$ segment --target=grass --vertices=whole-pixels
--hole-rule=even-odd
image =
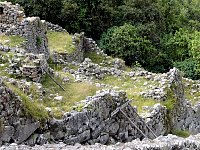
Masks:
[[[86,58],[90,58],[92,61],[92,62],[101,65],[99,64],[103,62],[104,59],[105,61],[105,57],[104,57],[100,54],[95,53],[97,52],[91,52],[87,51],[84,53],[84,57]]]
[[[11,47],[15,47],[21,45],[24,41],[25,39],[22,37],[13,35],[11,36],[7,36],[3,34],[1,34],[0,37],[0,44],[5,45]]]
[[[45,108],[40,102],[36,100],[32,100],[17,87],[16,87],[13,85],[9,83],[5,83],[8,88],[9,88],[22,99],[22,103],[24,107],[24,111],[26,116],[31,117],[41,122],[45,122],[43,121],[47,120],[48,116],[47,112],[46,112]]]
[[[76,105],[77,102],[79,102],[87,97],[87,96],[95,94],[97,90],[99,90],[101,89],[89,83],[85,82],[81,82],[79,83],[75,82],[71,82],[66,84],[62,84],[62,85],[65,89],[65,91],[61,90],[50,78],[51,77],[46,76],[43,80],[42,83],[47,93],[44,99],[44,103],[43,103],[46,107],[50,107],[52,110],[54,114],[54,117],[59,118],[61,117],[63,113],[72,110],[73,106]],[[56,96],[54,95],[63,96],[63,99],[59,101],[54,100],[52,99]],[[60,78],[56,78],[56,80],[60,83],[62,83]],[[53,94],[52,98],[48,95]]]
[[[111,85],[113,87],[119,87],[118,90],[122,90],[126,91],[127,95],[128,98],[133,100],[131,104],[133,106],[137,106],[138,112],[141,113],[143,112],[143,106],[152,106],[157,103],[155,100],[148,98],[148,99],[141,96],[140,97],[140,92],[141,92],[146,88],[143,84],[146,82],[148,82],[150,84],[156,84],[152,81],[147,80],[143,77],[137,77],[137,79],[135,80],[132,79],[128,76],[123,76],[122,78],[118,77],[110,76],[106,76],[103,80],[95,81],[97,82],[107,84],[107,85]]]
[[[54,50],[59,53],[66,53],[64,52],[71,54],[69,53],[73,53],[76,49],[76,48],[72,43],[72,37],[69,33],[65,32],[59,32],[49,31],[47,34],[48,42],[50,50],[52,51]]]
[[[176,129],[178,130],[174,130],[173,129],[172,134],[176,135],[180,137],[186,138],[190,136],[190,135],[189,131],[183,130],[182,130]]]
[[[7,69],[9,66],[9,60],[13,57],[13,53],[11,52],[6,52],[0,51],[0,64],[4,64],[2,65],[0,65],[0,76],[5,76],[12,77],[8,74]]]
[[[192,85],[197,84],[198,84],[198,81],[193,81],[195,80],[191,81],[186,81],[186,79],[183,79],[183,83],[185,84],[189,84],[189,86],[185,86],[185,98],[191,101],[192,104],[195,105],[197,101],[198,103],[200,99],[200,92],[198,87]],[[192,91],[196,91],[197,92],[192,92]]]

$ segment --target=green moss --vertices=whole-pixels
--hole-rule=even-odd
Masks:
[[[4,125],[2,120],[0,120],[0,133],[2,133],[4,129]]]
[[[22,44],[25,40],[23,37],[13,35],[11,36],[7,36],[3,34],[1,34],[0,37],[0,44],[6,45],[7,46],[14,47]]]
[[[49,31],[47,34],[47,36],[49,44],[50,51],[56,50],[56,52],[61,53],[65,53],[63,52],[69,53],[69,54],[74,52],[76,49],[77,48],[73,45],[72,41],[72,37],[69,33],[65,32],[57,32]]]
[[[27,117],[31,117],[41,122],[43,122],[48,118],[48,114],[47,111],[46,111],[44,106],[36,100],[30,100],[30,98],[19,89],[13,85],[9,83],[5,83],[7,87],[8,87],[22,99],[22,103],[24,107],[24,112]]]
[[[76,110],[79,112],[81,112],[83,109],[84,105],[83,104],[79,104],[75,109]]]
[[[176,129],[178,130],[174,130],[173,129],[172,134],[176,135],[180,137],[186,138],[190,136],[190,135],[189,131],[183,130],[182,130]]]
[[[162,102],[163,105],[166,106],[170,113],[172,110],[173,110],[176,105],[177,101],[176,96],[175,98],[174,90],[176,87],[175,83],[174,85],[173,83],[169,89],[166,89],[167,93],[167,97],[165,101]]]
[[[42,38],[39,36],[37,37],[36,38],[36,44],[37,46],[41,46],[42,42]]]

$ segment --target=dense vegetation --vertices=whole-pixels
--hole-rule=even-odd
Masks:
[[[155,72],[164,72],[175,66],[185,72],[185,76],[195,79],[199,79],[200,61],[200,53],[199,49],[200,45],[200,0],[123,0],[119,1],[115,0],[37,0],[9,0],[15,3],[19,3],[24,7],[25,11],[28,16],[39,16],[43,19],[56,23],[62,26],[72,33],[83,31],[89,36],[93,37],[95,40],[99,40],[100,46],[107,54],[123,58],[129,66],[139,63],[147,70]]]

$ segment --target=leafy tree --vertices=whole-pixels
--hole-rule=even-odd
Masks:
[[[175,61],[174,66],[179,69],[183,72],[184,72],[184,77],[190,78],[195,80],[198,79],[199,79],[200,75],[198,70],[197,67],[197,61],[192,58],[190,58],[180,62],[176,62]]]
[[[174,61],[182,61],[188,58],[189,58],[189,51],[188,46],[190,38],[190,34],[188,30],[180,28],[180,29],[175,32],[175,34],[169,33],[171,34],[166,34],[163,39],[163,49],[164,49],[166,54]]]
[[[200,74],[200,32],[196,31],[192,34],[192,38],[189,42],[189,51],[192,58],[196,61],[197,61],[197,70]]]
[[[126,61],[126,64],[131,65],[135,62],[137,61],[138,62],[143,66],[147,68],[152,64],[154,64],[154,58],[156,50],[152,45],[152,43],[145,37],[140,36],[139,32],[136,27],[129,24],[124,24],[123,26],[110,28],[102,37],[100,43],[101,48],[105,50],[106,53],[110,55],[115,56],[122,58]]]

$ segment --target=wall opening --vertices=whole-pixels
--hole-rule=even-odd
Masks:
[[[1,16],[4,12],[3,11],[3,7],[0,7],[0,14]]]

